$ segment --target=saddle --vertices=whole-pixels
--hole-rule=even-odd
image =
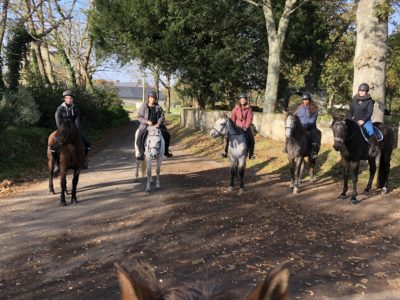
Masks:
[[[381,133],[380,129],[375,126],[373,126],[374,133],[377,138],[378,143],[379,142],[382,141],[384,137],[383,136],[382,131]],[[365,141],[369,144],[370,144],[369,136],[366,129],[362,126],[358,126],[360,127],[360,130]]]

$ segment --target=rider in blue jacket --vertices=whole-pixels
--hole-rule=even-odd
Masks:
[[[377,138],[374,133],[373,127],[371,119],[373,112],[374,105],[374,101],[369,93],[369,86],[365,83],[361,83],[358,89],[358,94],[355,95],[350,106],[350,118],[354,120],[360,127],[364,127],[368,134],[371,146],[369,150],[369,155],[374,156],[378,155],[379,151],[379,147],[378,143]]]
[[[318,154],[320,144],[320,140],[317,127],[318,108],[312,100],[311,93],[305,92],[302,96],[302,102],[299,106],[296,113],[302,125],[310,134],[311,142],[312,142],[311,157],[312,159],[316,159]]]

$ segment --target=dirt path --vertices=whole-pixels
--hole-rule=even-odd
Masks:
[[[203,159],[182,151],[175,145],[174,158],[164,161],[161,179],[162,191],[146,195],[144,191],[144,180],[134,183],[132,140],[134,130],[133,125],[119,132],[111,143],[90,161],[90,169],[82,173],[78,193],[79,204],[75,206],[59,207],[59,196],[48,195],[46,182],[35,184],[13,196],[0,199],[0,299],[118,299],[118,285],[112,264],[118,261],[132,270],[138,260],[151,263],[164,284],[205,279],[223,284],[240,292],[248,291],[263,279],[270,268],[284,262],[290,262],[290,293],[293,299],[325,299],[355,296],[365,299],[377,298],[400,299],[400,196],[398,191],[382,196],[361,197],[362,202],[356,206],[350,206],[347,201],[336,200],[340,186],[327,178],[322,178],[314,185],[306,182],[300,194],[295,196],[289,193],[286,173],[259,174],[252,170],[248,171],[246,195],[239,197],[234,193],[226,193],[228,174],[227,164]]]

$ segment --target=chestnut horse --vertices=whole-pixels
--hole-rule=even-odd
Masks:
[[[247,296],[243,297],[232,292],[224,290],[212,284],[202,283],[191,284],[173,288],[161,289],[159,286],[151,266],[140,266],[133,275],[127,271],[127,270],[118,264],[114,264],[116,265],[121,291],[121,299],[126,300],[157,300],[161,299],[166,300],[232,300],[236,299],[257,300],[288,300],[288,281],[289,273],[287,269],[282,267],[273,269],[266,278],[263,283],[254,290],[250,292]]]
[[[74,172],[72,183],[71,200],[71,204],[76,204],[77,202],[76,191],[81,169],[86,164],[85,149],[78,130],[74,122],[64,121],[58,130],[51,133],[48,139],[48,143],[51,144],[56,136],[60,144],[59,159],[60,178],[61,188],[61,200],[60,204],[63,206],[67,205],[65,198],[66,188],[66,177],[68,169],[72,169]],[[49,174],[49,191],[54,194],[53,179],[54,175],[53,168],[53,163],[50,146],[47,151]]]

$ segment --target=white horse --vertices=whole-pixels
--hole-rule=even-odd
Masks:
[[[246,141],[244,134],[241,128],[237,127],[231,119],[225,114],[217,120],[210,134],[214,139],[215,137],[228,135],[229,142],[228,153],[231,165],[231,178],[230,185],[228,190],[231,191],[233,190],[234,182],[234,178],[239,174],[240,182],[239,195],[244,192],[244,176],[246,165],[246,160],[248,147]]]
[[[147,179],[146,189],[145,192],[150,194],[151,190],[150,185],[152,181],[152,176],[151,172],[153,159],[157,159],[156,178],[156,190],[160,190],[160,170],[165,150],[165,143],[161,131],[158,127],[152,126],[147,126],[147,135],[144,144],[144,152],[145,160],[143,161],[136,159],[136,179],[138,178],[139,168],[141,163],[142,176],[144,177],[146,167]],[[136,143],[137,137],[139,130],[137,130],[135,134],[135,150],[136,158],[140,152],[138,148]]]

